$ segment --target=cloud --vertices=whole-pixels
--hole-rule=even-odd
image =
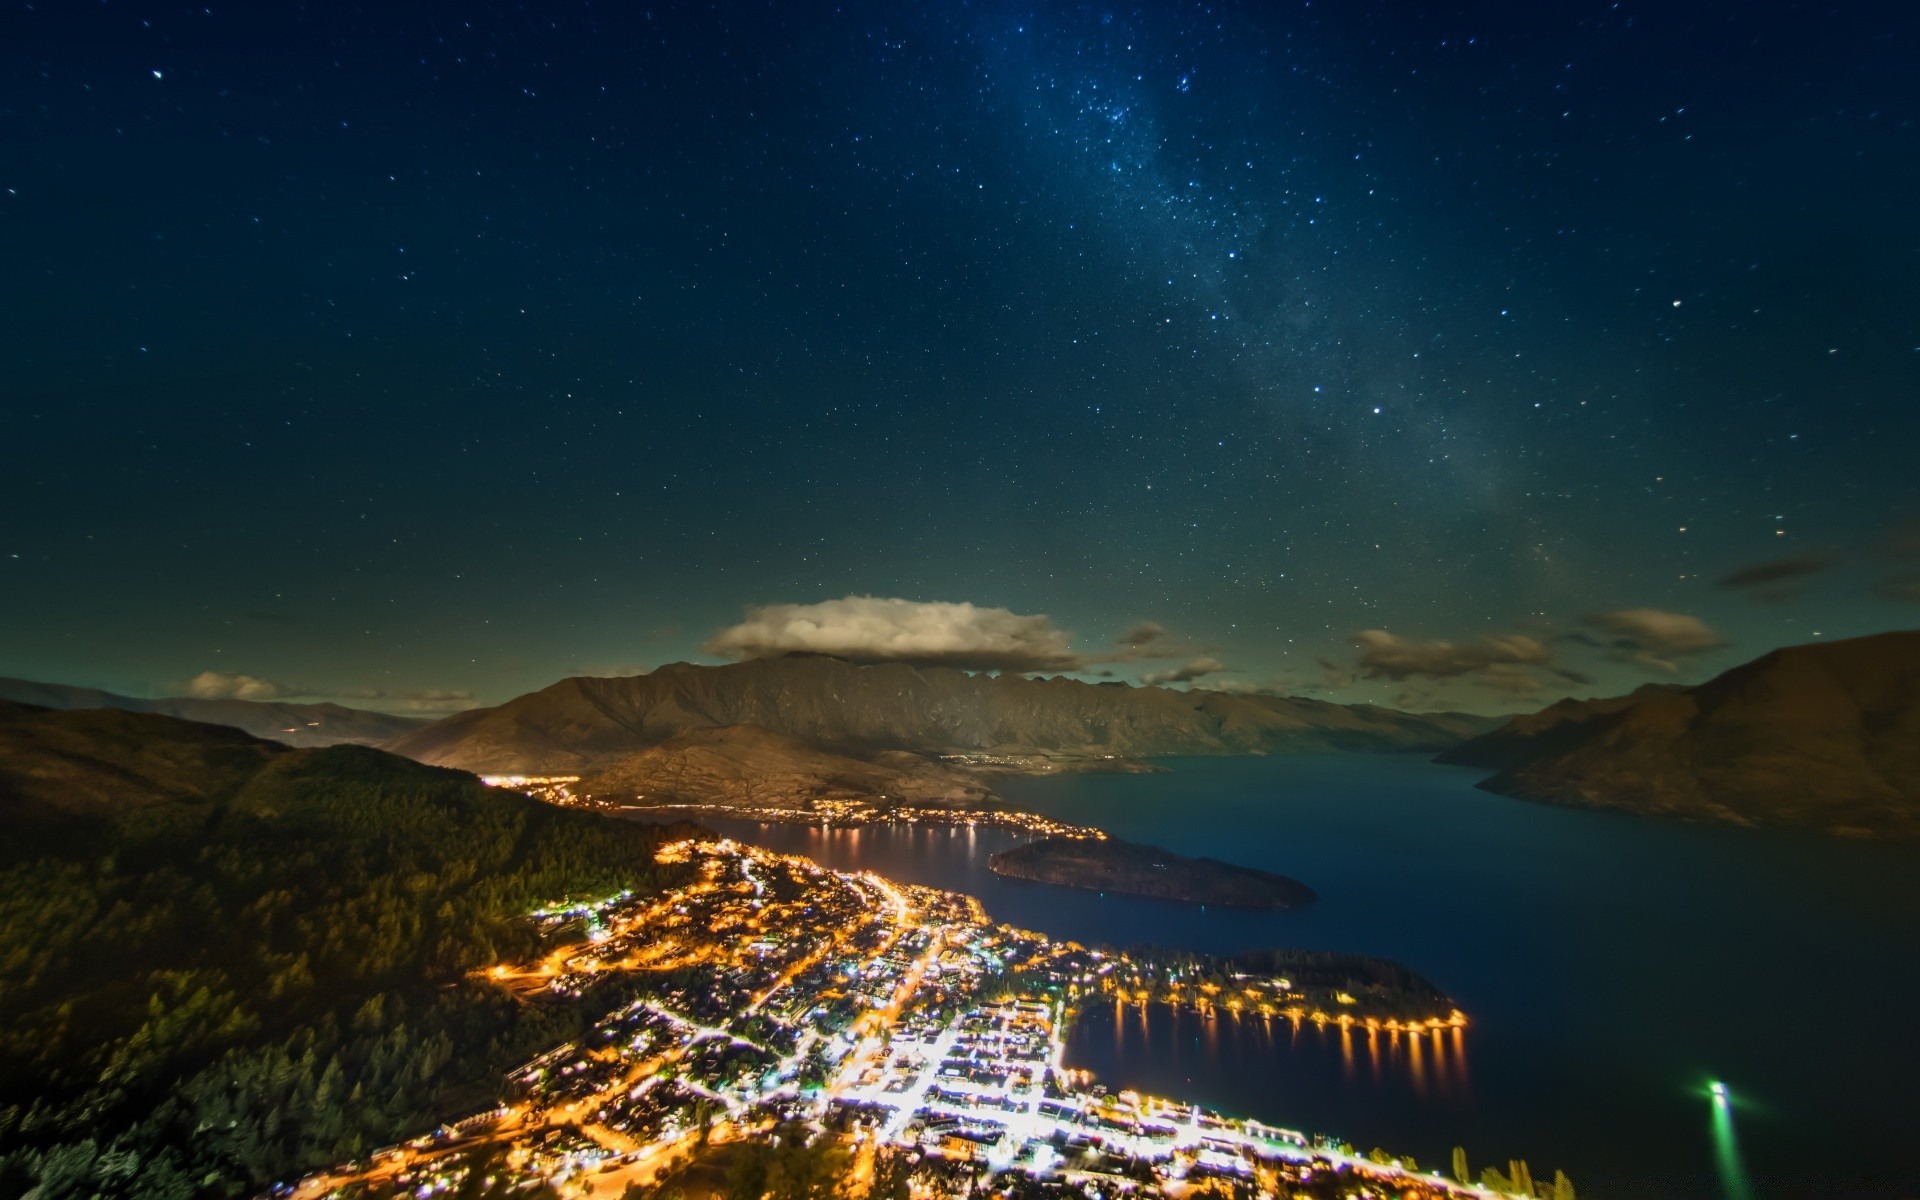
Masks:
[[[377,688],[366,688],[343,693],[341,699],[359,702],[373,702],[382,710],[398,712],[427,714],[461,712],[477,707],[477,701],[471,691],[462,689],[428,689],[393,691]]]
[[[1316,664],[1320,672],[1318,680],[1304,685],[1302,690],[1311,691],[1336,691],[1350,686],[1358,679],[1352,669],[1342,666],[1326,658],[1316,658]]]
[[[1238,695],[1287,695],[1287,690],[1282,682],[1276,679],[1268,683],[1252,680],[1227,678],[1208,681],[1205,690]]]
[[[1143,684],[1158,685],[1191,681],[1227,671],[1228,667],[1216,657],[1202,656],[1193,659],[1178,667],[1162,672],[1151,673],[1143,676]]]
[[[1877,549],[1885,556],[1895,558],[1920,557],[1920,519],[1909,518],[1896,523],[1881,536]]]
[[[1416,711],[1431,710],[1439,706],[1440,702],[1436,690],[1426,686],[1410,686],[1401,689],[1399,693],[1389,698],[1387,706],[1404,711]]]
[[[1400,681],[1418,677],[1445,678],[1483,671],[1492,666],[1544,665],[1550,661],[1551,651],[1539,641],[1526,635],[1487,636],[1468,642],[1408,639],[1381,629],[1367,629],[1354,634],[1354,640],[1361,650],[1358,668],[1362,677]]]
[[[1143,620],[1135,623],[1114,639],[1112,651],[1088,657],[1088,663],[1194,660],[1214,656],[1218,647],[1175,634],[1160,622]]]
[[[185,691],[188,696],[205,699],[238,699],[254,701],[272,700],[291,694],[299,694],[296,690],[263,678],[240,673],[205,670],[194,676],[185,683]]]
[[[392,690],[374,687],[335,692],[303,685],[275,681],[242,673],[207,670],[195,675],[184,684],[183,693],[194,698],[270,701],[329,699],[353,705],[369,705],[379,710],[401,713],[439,714],[463,711],[479,706],[473,694],[467,690],[445,689]]]
[[[1473,682],[1505,696],[1514,697],[1537,697],[1541,695],[1545,684],[1538,676],[1521,667],[1504,663],[1494,663],[1474,673]]]
[[[1608,635],[1610,655],[1618,661],[1632,662],[1674,673],[1679,670],[1677,659],[1723,647],[1729,643],[1697,617],[1647,608],[1599,612],[1583,619],[1586,624]]]
[[[1779,602],[1791,599],[1798,593],[1799,585],[1806,579],[1825,570],[1833,564],[1834,558],[1823,554],[1808,554],[1799,556],[1760,562],[1729,572],[1717,581],[1717,586],[1723,589],[1747,591],[1756,598],[1768,602]]]
[[[1069,632],[1057,628],[1045,614],[1021,615],[1002,608],[947,602],[925,602],[868,596],[849,596],[810,605],[781,604],[750,608],[743,622],[718,632],[702,647],[705,652],[739,660],[802,652],[827,654],[863,662],[892,661],[1021,672],[1078,670],[1088,663],[1071,649]]]
[[[622,678],[646,675],[653,669],[653,665],[640,663],[629,663],[596,661],[584,663],[572,669],[571,673],[584,676],[606,678]]]
[[[1920,578],[1910,577],[1896,577],[1883,580],[1875,587],[1875,594],[1885,599],[1913,603],[1920,603]]]

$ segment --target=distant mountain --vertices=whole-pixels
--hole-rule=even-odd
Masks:
[[[813,654],[719,665],[669,664],[646,675],[621,678],[574,677],[493,708],[460,713],[389,742],[386,748],[422,761],[486,772],[588,771],[692,729],[748,724],[825,749],[861,757],[888,750],[951,754],[1102,756],[1223,755],[1339,750],[1442,750],[1492,727],[1494,720],[1458,713],[1420,714],[1294,698],[1088,683],[1067,679],[967,673],[959,669],[891,664],[860,665]]]
[[[0,700],[0,819],[11,831],[22,820],[45,822],[83,816],[120,815],[155,805],[200,803],[225,800],[287,748],[227,727],[108,708],[57,710]]]
[[[326,703],[297,703],[185,697],[141,699],[90,688],[0,678],[0,700],[58,709],[107,708],[172,716],[187,720],[234,727],[254,735],[297,747],[318,747],[339,744],[376,745],[431,724],[431,719],[398,716]]]
[[[1440,754],[1436,761],[1452,764],[1504,768],[1543,754],[1571,747],[1586,731],[1586,727],[1593,719],[1618,712],[1649,696],[1685,691],[1681,685],[1649,683],[1628,695],[1584,700],[1565,698],[1534,713],[1516,715],[1501,726]]]
[[[1779,649],[1695,687],[1644,689],[1630,697],[1550,708],[1466,744],[1446,757],[1453,761],[1505,766],[1480,786],[1500,793],[1556,803],[1747,825],[1801,827],[1854,836],[1920,836],[1920,630]]]
[[[886,798],[915,805],[979,807],[993,800],[993,793],[971,774],[906,751],[883,751],[870,762],[817,749],[798,740],[748,724],[689,729],[649,748],[610,760],[581,782],[580,790],[604,801],[647,805],[704,804],[759,808],[798,808],[814,800]]]

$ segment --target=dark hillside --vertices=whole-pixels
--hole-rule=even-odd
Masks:
[[[528,910],[558,898],[661,886],[671,870],[654,864],[660,829],[544,805],[517,793],[485,788],[470,776],[354,746],[292,751],[225,729],[151,715],[95,711],[54,712],[10,704],[0,709],[0,792],[12,830],[0,868],[0,1196],[65,1180],[47,1195],[245,1195],[311,1166],[350,1157],[431,1125],[454,1108],[491,1095],[501,1069],[570,1034],[585,1015],[566,1006],[525,1006],[467,974],[500,958],[537,949]]]

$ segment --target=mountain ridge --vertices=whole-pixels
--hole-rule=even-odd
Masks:
[[[888,751],[866,761],[814,748],[799,740],[748,724],[690,728],[654,745],[610,761],[581,782],[581,790],[601,801],[649,806],[724,805],[746,808],[804,809],[816,801],[886,799],[913,805],[978,808],[995,802],[994,793],[973,774],[906,751]]]
[[[1621,710],[1652,694],[1684,692],[1682,684],[1648,683],[1625,695],[1585,699],[1563,698],[1535,712],[1515,715],[1504,724],[1438,755],[1436,761],[1447,764],[1503,768],[1554,749],[1572,744],[1591,721]]]
[[[1776,649],[1694,687],[1649,689],[1589,706],[1583,715],[1551,722],[1533,713],[1535,733],[1498,729],[1448,753],[1446,760],[1503,768],[1478,786],[1503,794],[1560,804],[1751,826],[1797,827],[1850,836],[1920,837],[1920,631],[1900,631]]]
[[[291,748],[224,726],[110,708],[64,710],[0,700],[0,814],[11,824],[125,813],[145,807],[221,800],[238,791],[248,779]]]
[[[137,698],[94,688],[0,677],[0,700],[62,710],[103,708],[148,713],[240,729],[254,736],[297,747],[320,747],[341,744],[376,745],[432,724],[432,718],[410,717],[348,707],[328,702],[261,701],[191,697]]]
[[[497,706],[460,713],[384,743],[384,748],[422,761],[485,772],[586,771],[695,727],[747,725],[860,759],[885,751],[962,755],[1060,755],[1088,757],[1281,753],[1321,750],[1441,750],[1492,727],[1496,719],[1456,713],[1417,714],[1298,698],[1087,683],[1060,677],[972,674],[960,669],[891,663],[863,665],[818,655],[753,660],[720,666],[669,663],[646,675],[608,678],[575,675]]]

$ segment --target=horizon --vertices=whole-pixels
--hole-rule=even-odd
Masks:
[[[1908,627],[1920,618],[1920,483],[1905,461],[1920,432],[1920,288],[1909,270],[1920,114],[1897,21],[1862,9],[1807,21],[1747,5],[1583,12],[1495,6],[1120,11],[845,7],[738,21],[694,6],[556,11],[537,38],[507,9],[424,3],[315,11],[37,6],[6,15],[0,70],[13,89],[0,238],[22,281],[0,305],[13,379],[0,426],[16,454],[0,557],[1,673],[137,692],[284,693],[421,712],[502,700],[550,678],[806,645],[804,623],[883,646],[949,635],[973,665],[1264,690],[1402,707],[1519,712],[1557,694],[1612,695],[1653,677],[1695,682],[1778,646]]]
[[[1775,651],[1897,634],[1913,634],[1911,628],[1897,628],[1851,637],[1823,637],[1817,641],[1800,641],[1778,645],[1697,680],[1677,680],[1673,678],[1648,678],[1618,691],[1599,691],[1581,696],[1576,688],[1521,708],[1402,708],[1367,699],[1342,699],[1243,687],[1214,687],[1194,679],[1180,684],[1157,684],[1112,678],[1090,678],[1081,672],[1012,672],[998,668],[969,668],[952,664],[908,659],[854,659],[821,651],[793,651],[761,657],[710,662],[676,659],[644,668],[634,668],[615,674],[571,674],[488,703],[478,701],[440,710],[380,707],[377,699],[349,704],[334,697],[296,693],[266,697],[243,697],[239,695],[195,695],[190,691],[153,691],[147,695],[96,684],[74,684],[65,680],[26,680],[17,676],[0,676],[0,680],[10,680],[22,684],[85,689],[146,701],[239,701],[269,705],[329,705],[430,722],[485,708],[496,708],[571,680],[629,680],[646,677],[676,665],[704,670],[782,659],[827,659],[853,666],[906,666],[920,670],[959,670],[971,676],[1001,676],[1007,674],[1028,680],[1066,680],[1075,684],[1150,687],[1183,693],[1211,693],[1215,695],[1252,695],[1269,699],[1297,699],[1347,707],[1371,707],[1438,716],[1461,714],[1491,718],[1511,718],[1569,701],[1593,701],[1629,695],[1645,687],[1689,687],[1710,682],[1735,666],[1744,666]]]

